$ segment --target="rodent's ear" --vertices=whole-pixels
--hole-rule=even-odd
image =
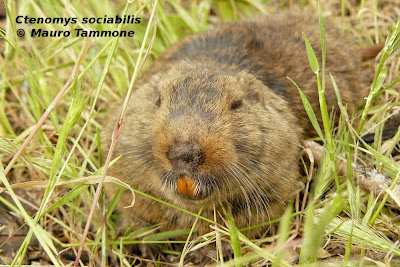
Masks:
[[[145,88],[147,89],[148,100],[149,100],[154,103],[155,106],[159,107],[161,104],[161,97],[160,93],[158,89],[154,87]]]
[[[257,104],[255,103],[259,103],[263,104],[264,102],[263,94],[262,93],[260,89],[257,88],[252,90],[247,94],[246,98],[252,103]]]
[[[261,91],[258,89],[256,89],[254,90],[249,93],[249,97],[255,102],[262,103],[263,101],[263,97]]]
[[[244,84],[244,88],[246,88],[245,97],[247,99],[252,103],[263,103],[264,101],[263,91],[261,90],[265,90],[267,89],[263,87],[265,86],[253,76],[245,71],[241,71],[239,75],[240,77],[239,79],[240,83]]]
[[[155,103],[157,107],[160,107],[161,105],[161,96],[159,95]]]

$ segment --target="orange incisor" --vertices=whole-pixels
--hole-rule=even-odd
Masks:
[[[184,195],[195,196],[199,193],[197,188],[196,183],[191,177],[185,176],[184,175],[180,177],[177,182],[177,189],[178,193]]]

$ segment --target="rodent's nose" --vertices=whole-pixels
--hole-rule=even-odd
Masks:
[[[204,154],[201,149],[199,145],[195,143],[173,143],[170,147],[167,153],[167,156],[171,163],[173,167],[180,169],[187,170],[194,170],[198,166],[204,163]]]

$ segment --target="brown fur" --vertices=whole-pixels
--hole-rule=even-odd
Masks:
[[[213,31],[193,35],[185,38],[164,53],[140,79],[132,96],[114,155],[123,157],[108,171],[110,175],[120,178],[132,187],[195,213],[204,208],[202,215],[212,219],[214,206],[221,213],[221,205],[231,207],[236,225],[240,228],[279,217],[284,210],[287,201],[294,192],[299,179],[298,156],[303,138],[314,134],[296,88],[286,77],[292,78],[305,93],[319,118],[319,104],[315,76],[309,68],[302,32],[308,37],[317,55],[321,55],[318,20],[309,15],[293,12],[221,26]],[[360,90],[360,57],[358,48],[354,41],[328,22],[326,26],[327,54],[326,73],[332,73],[340,89],[343,101],[348,103],[350,110],[363,100],[364,93]],[[126,191],[117,206],[126,225],[139,221],[145,224],[165,223],[164,230],[190,228],[196,218],[137,194],[135,207],[127,209],[121,208],[129,205],[131,198]],[[171,148],[192,150],[201,149],[203,162],[193,167],[178,167],[168,158]],[[201,192],[198,197],[192,198],[177,194],[176,181],[182,173],[193,178]],[[107,152],[114,123],[106,123],[102,135],[103,151]],[[326,99],[329,107],[335,106],[337,101],[328,75],[327,77]],[[200,220],[195,235],[201,235],[210,231],[209,223]],[[112,107],[107,121],[115,121],[120,108],[120,103]],[[111,198],[118,187],[106,184],[106,192]],[[261,230],[257,229],[245,234],[255,237]]]

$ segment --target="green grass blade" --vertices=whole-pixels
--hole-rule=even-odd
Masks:
[[[181,237],[190,233],[190,229],[177,229],[179,230],[174,230],[162,232],[150,235],[147,236],[143,238],[143,241],[158,241],[167,240],[171,238]]]
[[[239,232],[234,222],[233,218],[230,218],[228,222],[229,227],[230,239],[230,243],[233,250],[235,259],[239,259],[242,255],[240,242],[239,237]],[[241,265],[235,265],[238,267]]]
[[[87,190],[87,189],[89,185],[87,184],[81,184],[83,185],[78,185],[75,187],[65,195],[60,198],[43,212],[41,216],[42,217],[61,206],[68,204],[70,202],[78,196],[84,191]]]
[[[305,43],[307,54],[310,66],[312,70],[315,74],[317,74],[319,70],[319,64],[317,58],[313,49],[308,39],[304,33],[303,34],[302,32]]]
[[[338,103],[342,104],[342,101],[340,91],[334,78],[332,74],[330,73],[329,73],[333,87],[335,91],[336,97],[338,101]]]
[[[316,116],[314,112],[310,103],[305,95],[302,91],[298,86],[291,78],[287,77],[297,88],[299,92],[303,105],[308,116],[314,128],[321,140],[325,140],[320,127]]]
[[[276,253],[276,257],[273,263],[272,267],[278,267],[283,253],[285,249],[285,243],[289,235],[289,232],[292,220],[293,206],[293,201],[290,201],[282,218],[281,222],[279,226],[278,235],[277,249]]]

